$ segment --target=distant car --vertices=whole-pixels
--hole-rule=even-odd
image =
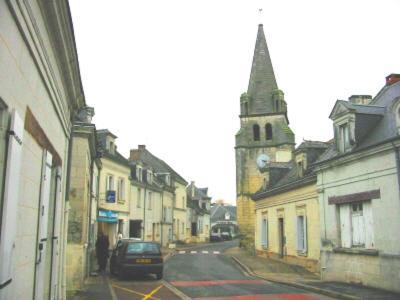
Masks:
[[[221,235],[222,240],[232,240],[232,237],[230,233],[228,232],[222,232]]]
[[[221,241],[222,240],[221,236],[217,233],[212,232],[210,235],[210,241],[213,242]]]
[[[161,279],[163,276],[163,259],[159,243],[152,242],[146,242],[134,239],[122,239],[117,242],[110,259],[110,272],[121,277],[125,277],[129,274],[145,275],[146,274],[155,274],[157,279]]]

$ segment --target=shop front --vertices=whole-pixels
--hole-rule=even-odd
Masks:
[[[101,233],[107,236],[108,236],[110,247],[111,250],[114,244],[115,244],[118,232],[118,224],[119,220],[118,216],[118,212],[112,211],[111,210],[99,209],[98,211],[98,215],[97,219],[98,223],[98,234],[100,235]]]

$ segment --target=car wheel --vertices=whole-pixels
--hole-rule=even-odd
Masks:
[[[156,277],[158,281],[159,280],[163,278],[163,272],[158,272],[160,273],[156,273]]]

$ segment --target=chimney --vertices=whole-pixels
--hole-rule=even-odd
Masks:
[[[144,145],[138,145],[139,152],[140,151],[142,151],[146,149],[146,146]]]
[[[386,85],[388,86],[400,81],[400,74],[395,74],[393,73],[389,75],[386,78]]]
[[[372,96],[370,95],[353,95],[348,98],[349,102],[354,103],[352,104],[367,105],[372,101]]]
[[[140,159],[140,153],[138,149],[132,149],[131,148],[130,153],[129,161],[135,161]]]

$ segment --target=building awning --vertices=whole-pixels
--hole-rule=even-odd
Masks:
[[[358,202],[371,200],[374,199],[379,199],[380,197],[380,191],[378,188],[377,190],[373,190],[364,192],[350,194],[339,196],[333,196],[328,198],[328,204],[342,204]]]
[[[97,220],[98,222],[113,223],[118,223],[118,212],[111,211],[102,209],[99,209],[98,212],[98,216]]]

